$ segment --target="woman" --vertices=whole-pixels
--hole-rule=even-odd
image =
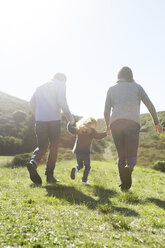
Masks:
[[[106,99],[105,106],[104,115],[107,127],[107,130],[111,131],[117,151],[118,155],[118,165],[119,173],[121,181],[121,190],[128,190],[132,184],[132,180],[131,175],[137,159],[137,153],[139,140],[140,122],[140,105],[141,101],[145,104],[149,111],[153,119],[157,133],[161,133],[162,129],[154,106],[147,95],[142,87],[134,81],[133,76],[131,69],[127,67],[123,67],[118,74],[118,79],[117,84],[109,88]],[[112,113],[110,118],[111,109],[112,109]]]

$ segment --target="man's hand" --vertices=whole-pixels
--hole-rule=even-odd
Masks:
[[[156,124],[158,125],[155,125],[156,132],[159,134],[162,133],[163,129],[161,125],[160,124]]]
[[[75,121],[76,120],[71,120],[69,121],[70,125],[74,125]]]

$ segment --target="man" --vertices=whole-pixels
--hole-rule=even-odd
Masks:
[[[54,175],[55,163],[56,163],[58,147],[60,137],[61,123],[61,110],[63,111],[67,119],[72,126],[74,123],[74,119],[69,109],[66,98],[66,76],[62,73],[56,73],[53,79],[37,88],[30,101],[30,105],[34,114],[36,123],[35,128],[38,146],[34,151],[31,159],[27,166],[31,179],[35,184],[40,185],[42,184],[42,180],[37,171],[37,167],[42,157],[46,152],[49,145],[49,152],[46,164],[46,169],[45,173],[47,182],[50,183],[56,183],[57,181]]]

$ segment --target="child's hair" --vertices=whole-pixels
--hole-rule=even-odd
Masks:
[[[93,117],[89,117],[87,118],[83,118],[79,120],[76,124],[76,127],[77,133],[81,133],[86,132],[90,133],[91,131],[91,125],[94,124],[95,124],[96,126],[97,122]]]

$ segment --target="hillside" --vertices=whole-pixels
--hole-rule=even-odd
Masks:
[[[18,137],[18,130],[20,126],[19,123],[19,119],[18,122],[15,118],[15,114],[18,112],[22,112],[20,111],[27,113],[29,109],[29,107],[28,102],[12,96],[2,92],[0,92],[0,135],[5,136],[11,136]]]
[[[8,116],[14,112],[14,111],[18,110],[27,111],[29,107],[28,104],[28,102],[24,100],[18,98],[5,93],[0,91],[0,111],[1,115],[4,114],[4,115],[10,117]]]
[[[36,145],[36,141],[34,131],[34,120],[29,108],[28,102],[9,95],[4,93],[0,92],[0,155],[11,155],[19,153],[30,152],[33,150]],[[141,117],[141,121],[140,142],[138,154],[138,165],[151,166],[158,160],[165,160],[165,133],[158,135],[156,134],[152,120],[149,114],[143,114]],[[112,137],[108,137],[103,140],[98,141],[94,141],[92,150],[93,152],[92,159],[103,159],[103,154],[105,159],[112,160],[116,160],[116,153]],[[62,134],[60,146],[66,148],[67,152],[70,150],[66,157],[73,157],[71,154],[71,150],[73,146],[75,138],[67,133],[66,127],[67,123],[66,118],[62,115]],[[165,111],[163,111],[158,113],[159,117],[165,130]],[[98,130],[101,131],[105,130],[105,124],[104,120],[100,119],[98,121]],[[75,117],[77,121],[81,117]]]
[[[0,91],[0,155],[12,155],[20,153],[32,152],[36,145],[36,140],[34,130],[34,119],[30,110],[28,102],[9,95]],[[65,156],[68,158],[72,158],[74,157],[71,151],[74,143],[75,139],[72,135],[68,134],[67,129],[66,131],[67,121],[63,114],[62,117],[62,132],[61,136],[60,147],[66,148],[61,150],[63,155],[66,153]],[[97,142],[94,142],[93,147],[93,158],[103,159],[103,153],[106,146],[106,141],[102,140]],[[75,116],[76,121],[81,117]],[[58,156],[61,157],[61,155]]]
[[[40,166],[38,170],[43,180],[43,187],[34,187],[30,180],[26,168],[20,168],[10,169],[2,166],[6,163],[7,158],[0,157],[0,242],[0,247],[28,247],[39,248],[50,247],[69,248],[73,247],[90,248],[115,248],[119,247],[126,248],[147,248],[164,247],[165,229],[165,221],[164,217],[165,203],[165,196],[164,192],[165,182],[165,174],[151,169],[136,167],[133,176],[133,186],[129,192],[121,192],[118,186],[119,180],[117,166],[112,163],[105,161],[92,161],[89,179],[91,183],[91,187],[87,187],[81,184],[82,170],[78,173],[75,180],[71,180],[69,176],[71,168],[75,164],[75,160],[58,162],[56,168],[56,177],[61,181],[55,185],[46,184],[44,172],[45,166]]]

